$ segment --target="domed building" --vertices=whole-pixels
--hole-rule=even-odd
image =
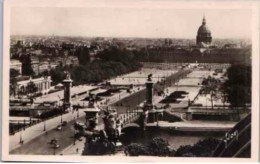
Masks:
[[[199,28],[197,34],[197,38],[196,42],[198,46],[201,46],[206,47],[210,45],[211,45],[212,39],[211,35],[211,31],[209,29],[206,25],[206,20],[204,16],[203,18],[202,24]]]

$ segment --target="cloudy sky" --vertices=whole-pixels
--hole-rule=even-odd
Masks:
[[[51,35],[74,36],[85,36],[94,37],[98,36],[107,37],[156,37],[179,38],[195,38],[198,28],[202,22],[203,14],[204,12],[207,21],[207,25],[211,31],[214,38],[251,38],[251,10],[241,9],[217,9],[213,10],[201,9],[163,9],[155,8],[151,9],[147,8],[89,8],[47,7],[13,7],[11,10],[11,35]]]

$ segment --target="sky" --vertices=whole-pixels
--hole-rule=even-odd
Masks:
[[[155,8],[93,8],[87,7],[83,8],[55,7],[13,7],[11,10],[11,35],[48,35],[71,36],[96,37],[132,37],[165,38],[195,38],[199,27],[202,23],[203,14],[205,13],[206,23],[212,34],[212,38],[251,38],[251,10],[245,9],[173,9],[167,8],[165,9]]]

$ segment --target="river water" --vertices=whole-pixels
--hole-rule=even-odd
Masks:
[[[121,136],[121,140],[124,145],[127,145],[131,143],[137,143],[148,144],[153,138],[158,137],[162,138],[167,140],[170,146],[176,150],[177,149],[181,146],[184,145],[192,145],[196,143],[201,140],[212,137],[213,138],[220,139],[225,136],[224,135],[223,133],[221,134],[207,134],[203,133],[197,134],[171,134],[169,131],[160,129],[155,129],[147,130],[143,131],[135,129],[133,129],[126,132],[122,135]]]

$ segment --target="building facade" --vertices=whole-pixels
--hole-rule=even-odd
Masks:
[[[10,69],[13,69],[19,71],[20,75],[22,72],[22,63],[18,60],[11,60],[10,63]]]
[[[28,80],[21,81],[17,82],[17,88],[18,94],[25,94],[25,95],[30,92],[30,93],[35,94],[40,94],[45,95],[43,94],[48,94],[49,91],[51,86],[51,81],[52,81],[50,76],[46,77],[42,77],[34,79],[31,78]]]

